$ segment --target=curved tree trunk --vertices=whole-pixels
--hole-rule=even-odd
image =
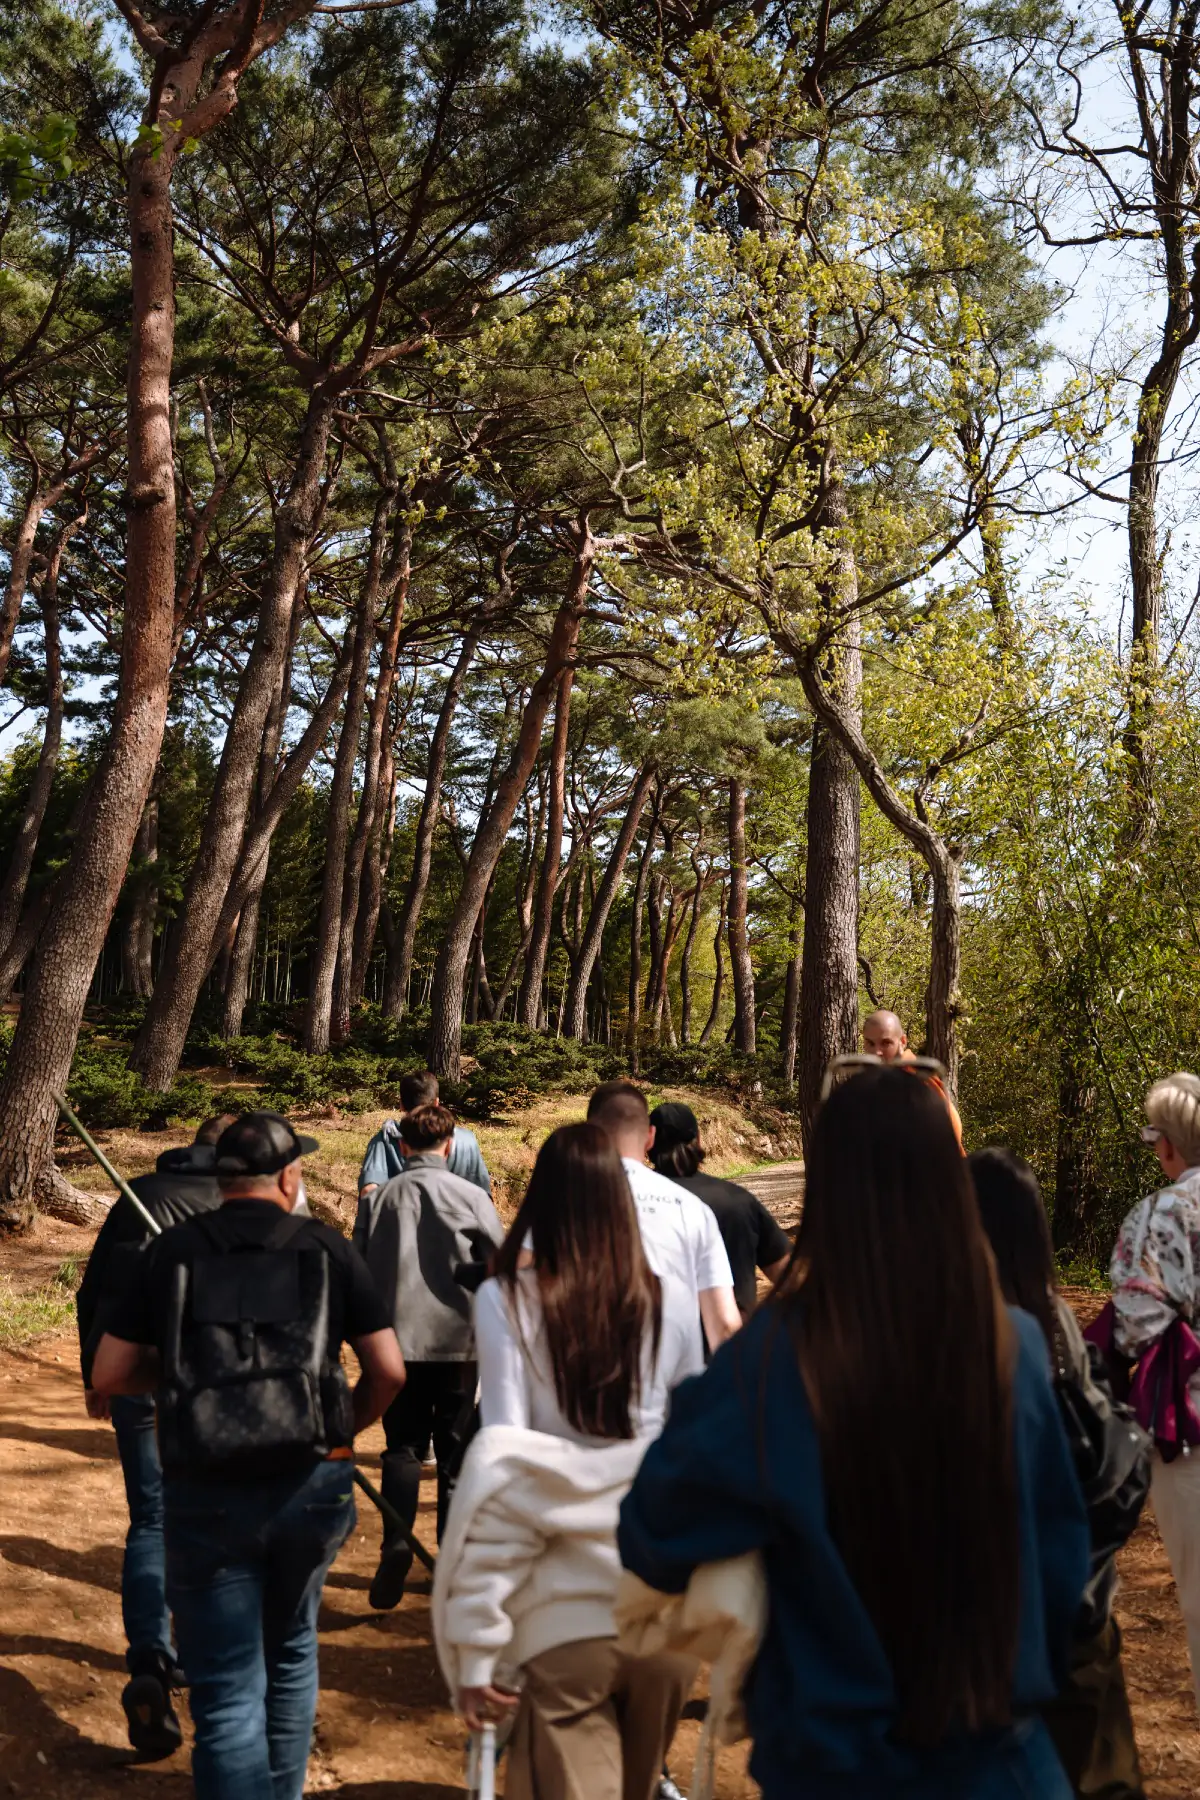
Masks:
[[[266,721],[290,647],[293,611],[302,601],[305,558],[322,499],[321,482],[333,413],[333,398],[318,389],[310,395],[296,466],[286,499],[276,512],[272,568],[262,603],[255,638],[239,688],[195,862],[189,875],[180,914],[168,936],[150,1006],[129,1061],[152,1090],[165,1091],[175,1078],[201,986],[211,962],[218,920],[240,857]]]
[[[9,950],[17,932],[40,833],[51,794],[61,746],[64,702],[57,589],[65,538],[70,528],[66,526],[57,536],[41,586],[47,694],[47,715],[39,758],[0,889],[0,959]]]
[[[531,1029],[538,1029],[543,982],[549,948],[561,858],[565,805],[565,790],[571,695],[575,671],[569,668],[560,675],[555,702],[555,722],[550,761],[545,847],[539,877],[530,939],[526,955],[518,1005],[518,1020]]]
[[[722,882],[719,903],[718,921],[714,936],[714,951],[715,971],[709,1013],[698,1042],[702,1047],[707,1045],[718,1022],[724,986],[724,955],[727,909],[727,886]]]
[[[467,632],[445,691],[430,748],[423,799],[415,836],[413,862],[400,919],[396,927],[396,948],[394,956],[389,955],[382,1011],[390,1018],[399,1019],[404,1013],[418,925],[429,880],[434,838],[440,813],[442,789],[449,750],[451,729],[467,672],[480,639],[478,626]]]
[[[600,954],[605,926],[625,871],[625,867],[657,772],[651,763],[640,771],[602,880],[589,914],[572,967],[569,987],[564,1006],[563,1035],[583,1041],[587,1032],[587,995],[594,967]]]
[[[740,779],[732,778],[729,784],[729,807],[728,824],[730,875],[728,922],[731,969],[735,1000],[733,1042],[738,1051],[754,1055],[756,1048],[755,992],[754,975],[748,939],[748,888],[745,831],[746,787]]]
[[[574,659],[597,549],[586,520],[581,520],[576,531],[575,558],[568,589],[552,626],[544,667],[531,689],[510,760],[489,811],[477,830],[460,893],[450,918],[437,962],[431,1002],[429,1065],[434,1072],[457,1080],[461,1066],[461,1034],[465,975],[475,921],[517,807],[538,755],[543,726],[562,672]]]

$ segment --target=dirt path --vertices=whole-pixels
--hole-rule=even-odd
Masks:
[[[165,1765],[131,1766],[118,1699],[125,1677],[118,1591],[126,1511],[114,1438],[109,1426],[88,1420],[82,1409],[74,1339],[46,1338],[26,1350],[0,1352],[0,1800],[191,1800],[186,1749]],[[358,1528],[331,1574],[321,1621],[321,1699],[309,1791],[343,1800],[445,1800],[462,1793],[462,1731],[448,1709],[430,1642],[427,1582],[416,1582],[400,1609],[389,1615],[372,1615],[365,1598],[378,1547],[378,1519],[364,1500]],[[1193,1800],[1200,1791],[1200,1745],[1184,1640],[1174,1589],[1152,1519],[1147,1517],[1123,1558],[1124,1586],[1119,1611],[1126,1638],[1128,1672],[1150,1800]],[[41,1220],[34,1237],[0,1262],[20,1274],[22,1287],[44,1283],[64,1260],[87,1252],[86,1234]],[[799,1164],[742,1177],[786,1223],[792,1223],[799,1204]],[[758,1791],[745,1775],[741,1749],[721,1757],[717,1800],[749,1800]],[[672,1767],[686,1789],[698,1727],[685,1721],[672,1751]],[[363,1465],[378,1476],[379,1431],[365,1439]],[[418,1525],[432,1548],[432,1483]],[[1072,1295],[1083,1312],[1096,1297]]]

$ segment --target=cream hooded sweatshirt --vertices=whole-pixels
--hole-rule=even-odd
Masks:
[[[621,1569],[616,1544],[617,1513],[650,1439],[587,1446],[522,1428],[494,1424],[478,1432],[466,1455],[439,1552],[432,1594],[433,1628],[440,1664],[452,1696],[462,1687],[489,1685],[500,1665],[510,1673],[532,1658],[560,1644],[615,1635],[614,1602]]]

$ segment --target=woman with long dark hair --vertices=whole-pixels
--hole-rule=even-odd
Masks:
[[[791,1265],[775,1294],[676,1400],[662,1437],[649,1451],[622,1511],[619,1541],[624,1564],[656,1589],[679,1594],[698,1565],[761,1550],[770,1617],[744,1696],[754,1746],[750,1767],[767,1800],[861,1800],[903,1795],[919,1800],[1068,1800],[1069,1788],[1036,1709],[1059,1688],[1087,1570],[1088,1528],[1037,1327],[1001,1299],[965,1163],[941,1098],[903,1068],[865,1071],[835,1090],[817,1118],[809,1159],[805,1209]]]
[[[661,1429],[671,1388],[699,1366],[694,1298],[682,1284],[650,1271],[627,1178],[608,1132],[582,1123],[554,1131],[539,1153],[524,1201],[477,1297],[475,1313],[483,1423],[461,1473],[434,1584],[434,1625],[442,1666],[470,1725],[518,1708],[505,1785],[508,1800],[651,1800],[694,1667],[675,1656],[630,1657],[618,1652],[612,1606],[620,1570],[615,1538],[618,1507],[651,1436]]]
[[[1037,1176],[1025,1160],[1004,1148],[988,1147],[967,1158],[983,1222],[992,1250],[1004,1300],[1032,1315],[1041,1328],[1053,1366],[1061,1379],[1077,1383],[1096,1421],[1113,1419],[1113,1396],[1102,1373],[1091,1364],[1078,1321],[1058,1290],[1051,1234]],[[1112,1610],[1117,1583],[1114,1548],[1093,1571],[1078,1620],[1067,1680],[1043,1715],[1077,1797],[1102,1794],[1106,1800],[1142,1800],[1143,1789],[1121,1658],[1121,1636]],[[1110,1435],[1121,1459],[1121,1472],[1130,1467],[1146,1486],[1145,1458],[1132,1443],[1128,1414]],[[1115,1468],[1099,1486],[1109,1491],[1118,1472]],[[1122,1524],[1131,1530],[1137,1515],[1133,1507]]]

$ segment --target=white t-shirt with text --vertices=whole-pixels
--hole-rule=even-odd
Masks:
[[[628,1179],[638,1215],[644,1249],[652,1270],[663,1277],[673,1277],[697,1296],[708,1289],[733,1286],[732,1271],[713,1211],[685,1188],[629,1157],[621,1158]]]

